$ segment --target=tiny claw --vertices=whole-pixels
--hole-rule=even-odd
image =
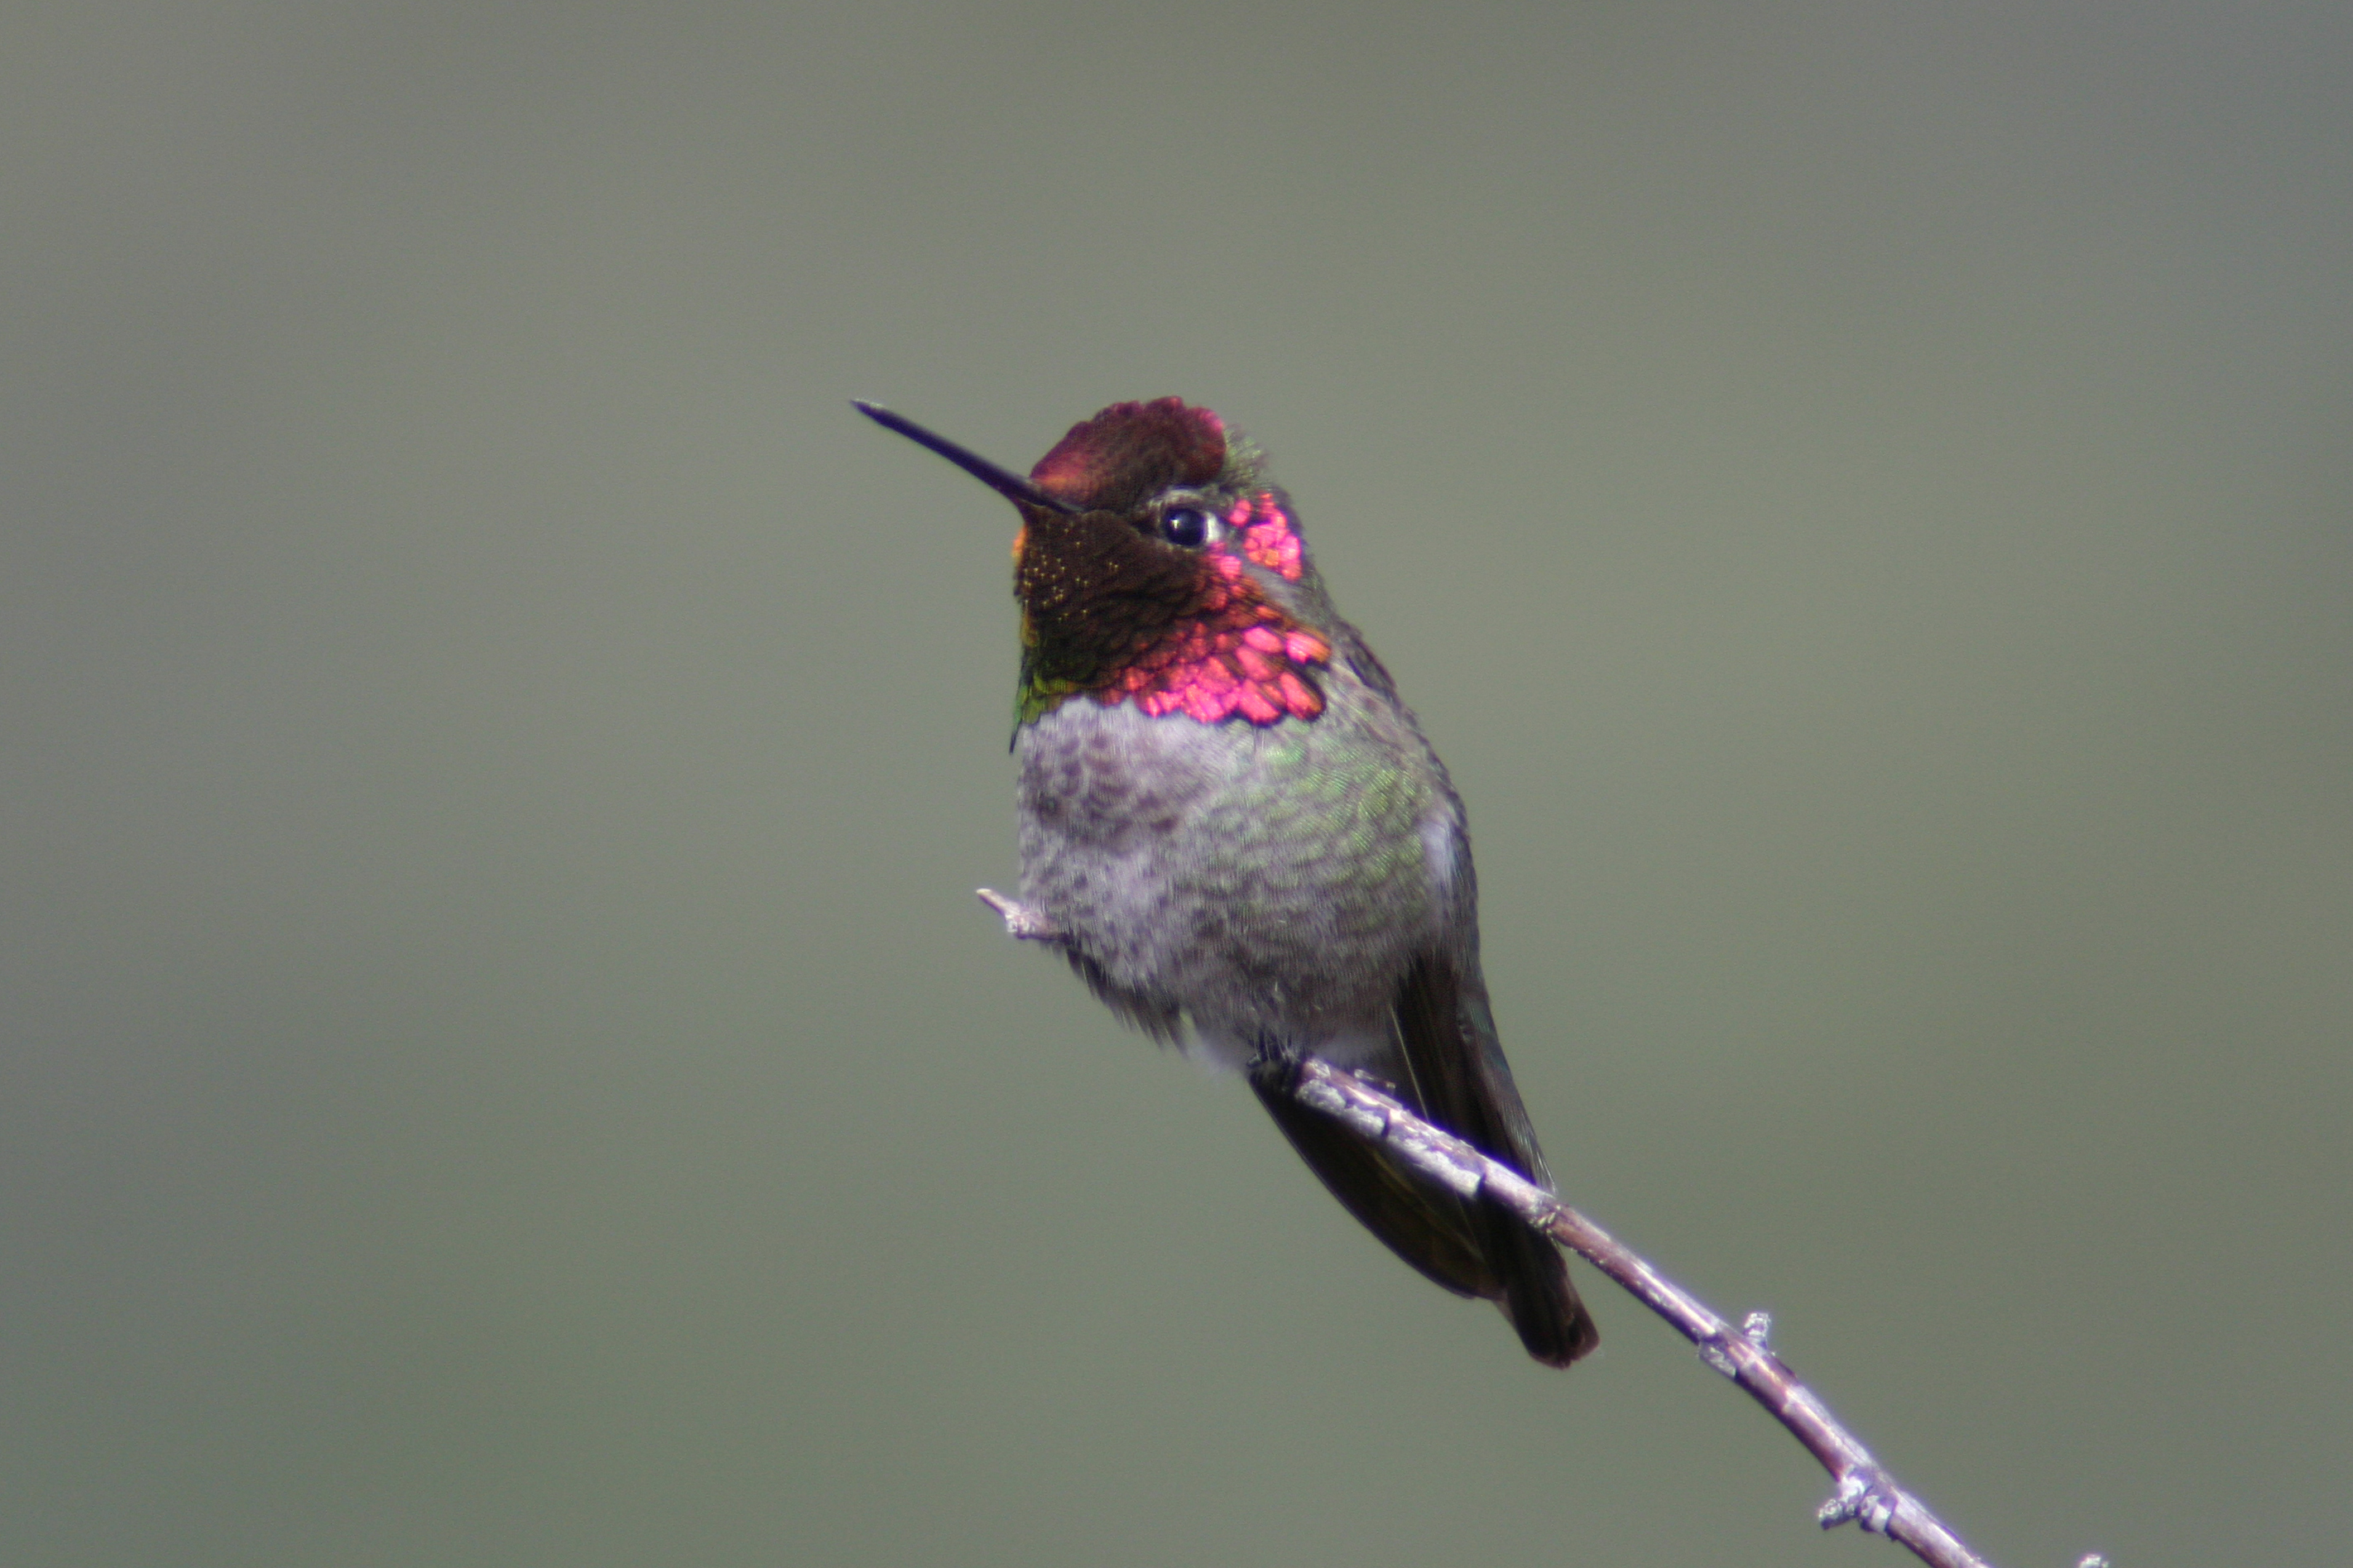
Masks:
[[[979,901],[1001,916],[1008,934],[1020,940],[1060,941],[1065,933],[1041,911],[986,888],[976,890]]]

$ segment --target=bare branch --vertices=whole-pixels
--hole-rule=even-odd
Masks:
[[[980,901],[1002,917],[1007,933],[1018,939],[1060,943],[1065,935],[1050,917],[1035,908],[1026,905],[989,889],[975,890]]]
[[[1826,1529],[1851,1520],[1906,1547],[1931,1568],[1989,1568],[1941,1521],[1893,1478],[1768,1348],[1769,1317],[1755,1312],[1737,1331],[1591,1221],[1510,1169],[1422,1120],[1371,1084],[1310,1056],[1294,1061],[1269,1059],[1253,1068],[1253,1074],[1402,1158],[1429,1177],[1466,1196],[1484,1193],[1607,1274],[1694,1343],[1706,1363],[1738,1384],[1788,1430],[1830,1471],[1835,1489],[1816,1516]]]

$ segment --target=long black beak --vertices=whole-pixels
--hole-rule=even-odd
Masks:
[[[871,419],[948,459],[1017,504],[1074,515],[1080,509],[1040,489],[1027,479],[1004,468],[880,405],[863,400],[852,400],[853,406]]]

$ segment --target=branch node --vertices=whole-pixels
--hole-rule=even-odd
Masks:
[[[1831,1498],[1818,1510],[1817,1518],[1821,1527],[1828,1530],[1852,1520],[1866,1532],[1885,1535],[1897,1510],[1902,1495],[1890,1478],[1873,1467],[1859,1467],[1842,1475]]]
[[[1889,1475],[1768,1348],[1772,1318],[1764,1311],[1751,1311],[1736,1330],[1552,1193],[1398,1103],[1376,1079],[1338,1069],[1314,1057],[1270,1052],[1250,1065],[1250,1079],[1267,1094],[1288,1094],[1303,1106],[1335,1120],[1431,1182],[1505,1207],[1534,1231],[1575,1251],[1630,1291],[1694,1343],[1705,1364],[1728,1377],[1771,1414],[1835,1479],[1835,1491],[1816,1514],[1824,1528],[1851,1521],[1904,1545],[1930,1568],[1988,1568],[1948,1528]],[[2074,1568],[2107,1568],[2106,1560],[2095,1554],[2081,1559]]]
[[[1816,1514],[1819,1524],[1826,1531],[1856,1518],[1866,1489],[1865,1482],[1851,1474],[1840,1479],[1831,1496],[1820,1506]]]

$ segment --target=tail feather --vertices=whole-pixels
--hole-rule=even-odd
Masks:
[[[1430,1182],[1322,1114],[1305,1109],[1289,1095],[1287,1082],[1254,1072],[1250,1079],[1267,1110],[1304,1162],[1348,1212],[1409,1265],[1440,1286],[1465,1297],[1496,1299],[1504,1293],[1504,1282],[1487,1262],[1488,1251],[1468,1204],[1454,1193]]]
[[[1406,1064],[1427,1116],[1540,1185],[1550,1187],[1550,1175],[1504,1055],[1473,958],[1469,972],[1449,954],[1428,955],[1411,967],[1399,988],[1395,1012]],[[1560,1250],[1493,1200],[1482,1198],[1471,1204],[1483,1257],[1504,1283],[1503,1304],[1531,1356],[1548,1364],[1566,1367],[1595,1348],[1599,1333],[1571,1282]]]
[[[1491,1198],[1465,1199],[1291,1099],[1284,1085],[1252,1074],[1253,1087],[1293,1145],[1344,1206],[1405,1261],[1451,1291],[1498,1301],[1532,1358],[1564,1368],[1596,1348],[1599,1331],[1567,1276],[1565,1258],[1555,1246]],[[1401,984],[1393,1008],[1398,1045],[1397,1092],[1419,1113],[1542,1185],[1551,1181],[1495,1035],[1481,984],[1445,955],[1418,961]]]

